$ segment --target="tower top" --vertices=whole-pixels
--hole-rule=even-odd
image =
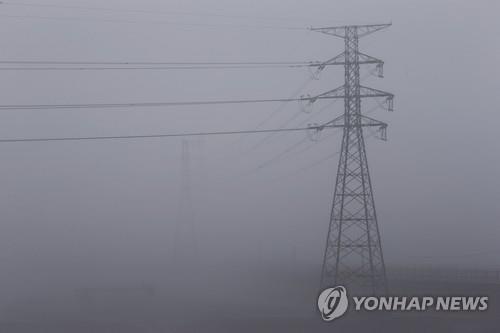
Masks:
[[[360,25],[337,26],[333,27],[311,28],[308,30],[319,32],[326,34],[331,35],[342,38],[346,38],[346,31],[354,29],[358,31],[357,32],[358,38],[363,37],[383,29],[387,28],[393,24],[391,23],[385,24]]]

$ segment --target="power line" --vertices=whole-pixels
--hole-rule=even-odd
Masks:
[[[341,151],[336,151],[338,152],[333,153],[299,169],[285,177],[287,178],[301,173],[318,166],[336,157]],[[267,167],[286,158],[291,156],[283,156],[295,149],[298,146],[302,145],[303,142],[301,141],[288,148],[284,151],[277,155],[280,158],[273,158],[273,160],[270,160],[259,167],[255,168],[253,171],[261,170],[263,166]],[[313,142],[298,151],[296,151],[294,155],[298,155],[303,153],[317,145],[317,142]],[[339,134],[337,127],[333,132],[322,139],[319,140],[319,145],[322,142],[326,142],[328,138]],[[376,103],[378,104],[374,106],[367,111],[362,114],[367,115],[372,113],[379,108],[383,107],[380,103]],[[296,126],[304,126],[310,120],[314,117],[314,113],[304,121]],[[316,116],[326,109],[330,106],[334,104],[337,100],[336,100],[321,109],[315,114]],[[364,139],[367,140],[376,136],[378,132],[373,132],[368,134]],[[277,179],[283,178],[282,176]]]
[[[308,31],[308,28],[298,27],[275,26],[265,25],[250,25],[226,23],[195,23],[175,21],[156,21],[148,20],[150,21],[141,20],[143,21],[118,19],[98,19],[92,18],[70,17],[45,16],[29,15],[2,15],[0,17],[14,19],[38,19],[43,20],[66,21],[89,22],[123,23],[130,24],[148,24],[173,25],[191,27],[198,27],[229,28],[243,28],[258,29],[292,31]]]
[[[298,18],[270,17],[263,17],[261,16],[257,17],[245,15],[224,14],[216,13],[185,11],[174,10],[164,11],[159,11],[143,9],[120,8],[102,7],[81,6],[71,5],[49,4],[41,4],[22,2],[18,2],[0,1],[0,5],[12,6],[27,7],[50,8],[71,9],[75,9],[91,11],[123,12],[124,13],[138,13],[162,15],[177,15],[200,16],[225,17],[226,18],[241,18],[265,20],[282,21],[298,21]]]
[[[219,65],[215,66],[181,66],[159,67],[0,67],[0,71],[92,71],[115,70],[189,70],[232,69],[260,69],[283,68],[304,68],[317,66],[312,64],[306,65],[298,64],[296,65],[229,65],[223,66]]]
[[[305,152],[319,143],[312,141],[311,144],[296,152],[295,153],[296,155],[301,154]],[[326,142],[327,139],[333,136],[340,134],[341,132],[336,129],[335,131],[323,138],[319,140],[318,139],[320,145],[321,142]],[[362,114],[367,115],[368,115],[374,112],[379,106],[377,104],[376,106],[367,111]],[[378,133],[374,132],[366,136],[365,139],[367,140],[371,138],[377,134]],[[296,126],[304,126],[308,121],[299,124]],[[334,104],[335,103],[330,103],[330,105]],[[316,115],[320,114],[318,112]]]
[[[126,61],[74,61],[30,60],[0,60],[1,65],[21,64],[24,65],[162,65],[173,66],[182,65],[199,66],[210,65],[313,65],[317,66],[328,65],[327,63],[319,62],[293,61],[268,61],[264,62],[252,61],[229,61],[221,62],[223,61],[213,62],[158,62],[144,61],[140,62]]]
[[[302,126],[308,123],[314,118],[321,114],[335,104],[338,100],[338,98],[330,103],[321,108],[316,112],[311,112],[311,115],[305,119],[305,120],[298,124],[298,126]],[[373,75],[374,71],[370,71],[370,72],[360,78],[360,83],[364,82],[369,76]],[[364,114],[369,114],[376,109],[376,108],[377,107],[373,108],[368,111],[364,112]]]
[[[339,155],[341,151],[340,150],[335,152],[313,162],[307,165],[300,168],[292,173],[288,174],[287,176],[281,177],[278,179],[292,177],[317,167],[334,158]],[[370,139],[375,136],[375,133],[371,133],[365,137],[366,140]],[[336,135],[340,132],[335,132],[330,135],[326,138]],[[306,147],[309,149],[311,146]]]
[[[309,140],[309,139],[307,136],[294,144],[283,151],[281,153],[274,156],[270,159],[264,162],[263,162],[253,170],[259,170],[268,166],[271,165],[277,161],[279,161],[287,154],[303,144]]]
[[[297,128],[275,129],[247,130],[231,131],[202,132],[156,134],[146,135],[134,135],[112,136],[97,136],[75,137],[62,137],[40,138],[28,138],[6,139],[0,139],[0,143],[9,143],[32,142],[41,142],[64,141],[79,141],[102,140],[134,139],[161,138],[177,137],[200,136],[230,135],[241,134],[251,134],[275,132],[289,132],[311,130],[311,129],[318,130],[322,130],[328,128],[332,128],[335,126],[328,125],[323,126],[305,127]]]
[[[275,138],[275,133],[270,133],[270,134],[263,138],[258,142],[251,147],[249,151],[252,151],[260,147],[264,144],[269,142],[274,136]],[[280,126],[280,128],[283,128],[289,124],[301,115],[304,111],[303,110],[299,110],[293,114],[285,123]],[[309,120],[319,113],[325,110],[330,106],[334,104],[337,100],[337,99],[331,103],[320,109],[321,110],[317,113],[313,113],[306,119]],[[314,100],[311,98],[305,98],[307,99],[303,99],[300,101],[309,100]],[[300,126],[304,125],[307,121],[303,121]]]
[[[297,171],[298,174],[301,171],[305,171],[316,166],[321,164],[333,158],[338,155],[341,151],[338,151],[333,154],[329,155],[324,159],[315,162]],[[295,148],[305,142],[301,142],[300,144],[298,143],[288,148],[276,156],[281,156],[276,160],[272,162],[278,162],[284,160],[284,155],[290,152]],[[311,143],[305,147],[294,153],[294,155],[299,155],[306,152],[313,147],[318,145],[318,142],[311,140]],[[328,138],[335,136],[341,133],[337,127],[332,133],[323,138],[319,140],[319,145],[323,142],[327,142]],[[376,106],[363,113],[366,115],[373,113],[380,105],[376,105]],[[375,136],[378,133],[374,132],[366,136],[365,139],[367,140]],[[318,115],[322,111],[336,102],[336,101],[326,106],[317,113],[315,114]],[[298,126],[303,126],[313,117],[309,117],[306,121],[300,123]],[[265,165],[266,167],[272,164],[269,160]]]
[[[341,133],[340,129],[335,129],[335,131],[333,131],[328,135],[315,141],[310,140],[311,144],[307,146],[298,151],[295,152],[294,155],[299,155],[320,144],[323,142],[327,142],[327,140],[331,137],[336,136]]]
[[[287,159],[295,155],[299,155],[305,152],[316,145],[315,141],[299,150],[294,152],[294,150],[302,145],[308,141],[307,137],[303,139],[290,146],[285,150],[276,155],[272,158],[262,163],[258,166],[250,171],[249,174],[256,172]],[[340,133],[339,128],[335,128],[330,135],[326,136],[326,137],[320,141],[325,143],[327,139]],[[338,152],[333,155],[327,158],[329,159],[333,157],[340,152]],[[292,155],[290,155],[291,151],[295,153]]]
[[[313,99],[310,97],[305,98],[296,98],[274,99],[258,99],[236,100],[225,100],[203,101],[166,102],[149,102],[127,103],[104,103],[100,104],[98,103],[76,104],[38,104],[0,105],[0,110],[42,110],[65,109],[92,109],[115,108],[125,108],[148,107],[158,107],[181,106],[215,105],[236,104],[266,103],[300,101],[307,101]],[[331,99],[336,97],[324,96],[326,97],[318,97],[321,99]]]
[[[275,133],[270,133],[260,141],[251,147],[250,150],[251,151],[255,150],[260,147],[271,139]],[[299,111],[292,115],[292,117],[287,120],[286,123],[281,126],[282,127],[284,127],[291,123],[294,120],[300,115],[302,111],[300,109]]]
[[[267,116],[260,122],[259,122],[255,128],[255,129],[259,129],[260,128],[274,117],[283,110],[286,106],[288,102],[284,102],[276,108]],[[313,79],[309,77],[291,94],[289,98],[296,98],[300,93],[302,91],[308,86]],[[235,141],[234,143],[238,143],[242,141],[241,137],[240,139]]]
[[[0,60],[0,66],[7,66],[5,67],[0,67],[0,70],[7,71],[65,71],[88,70],[177,70],[220,69],[245,69],[268,68],[305,68],[329,66],[329,64],[318,61],[278,61],[270,62],[244,61],[240,62],[236,61],[228,62],[128,62],[124,61],[120,62],[115,62],[107,61],[103,62],[95,61],[51,61],[29,60]]]
[[[288,103],[288,101],[284,102],[280,105],[274,110],[266,117],[260,122],[257,124],[256,129],[260,128],[269,121],[273,118],[279,113],[284,110]],[[296,98],[300,93],[302,91],[308,86],[313,79],[309,77],[291,94],[289,98],[292,99]]]
[[[304,153],[315,145],[314,141],[305,147],[296,152],[295,149],[300,146],[307,142],[307,140],[301,140],[295,143],[270,159],[262,163],[250,172],[251,173],[262,170],[264,168],[274,164],[282,161],[288,157],[291,157],[288,154],[295,151],[295,155]],[[298,124],[299,127],[304,126],[309,123],[309,121],[331,107],[334,104],[339,100],[337,99],[332,102],[324,106],[318,111],[313,113],[303,121]],[[257,148],[261,144],[269,140],[275,133],[270,133],[252,148],[254,149]],[[295,115],[284,124],[279,127],[283,128],[286,126],[298,116],[303,111],[299,110]],[[364,113],[366,115],[370,114],[378,108],[382,106],[379,103]],[[361,82],[368,78],[368,76],[373,75],[373,71],[370,71],[369,73],[360,79]],[[335,131],[320,141],[324,142],[327,139],[332,136],[339,133]],[[321,160],[319,164],[323,163],[336,156],[338,153],[329,156],[326,160]],[[371,137],[371,134],[365,138],[367,139]]]
[[[311,112],[311,115],[301,122],[298,126],[303,126],[309,122],[313,118],[320,114],[338,101],[336,98],[333,102],[328,104],[323,107],[317,112]],[[263,144],[275,137],[275,133],[271,133],[262,139],[251,148],[251,150],[255,150]],[[299,110],[294,114],[283,124],[282,124],[280,128],[283,128],[287,126],[304,112],[303,110]],[[360,77],[360,82],[365,81],[369,76],[373,75],[373,71],[370,72],[361,78]],[[313,98],[309,100],[314,100]],[[368,111],[371,112],[372,110]]]
[[[284,103],[277,108],[268,116],[259,123],[256,128],[260,128],[262,126],[270,120],[279,113],[285,108],[287,104],[285,103]],[[302,83],[290,96],[291,99],[295,98],[311,83],[313,79],[309,77],[309,78]]]

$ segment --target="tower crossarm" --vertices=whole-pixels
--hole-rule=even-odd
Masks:
[[[340,26],[330,27],[314,28],[310,28],[311,31],[321,32],[322,33],[335,36],[341,38],[346,38],[346,30],[350,28],[354,28],[357,30],[357,34],[358,38],[360,38],[386,28],[392,25],[392,22],[387,24],[362,25],[350,26]]]
[[[387,130],[388,124],[384,122],[375,119],[364,115],[361,115],[361,125],[359,126],[366,127],[373,127],[377,128],[379,137],[380,140],[387,141]]]
[[[319,99],[327,99],[340,98],[344,98],[345,96],[345,84],[334,89],[318,95],[313,97],[311,97],[311,102],[314,102]]]
[[[306,98],[312,103],[319,99],[330,99],[351,97],[370,98],[377,97],[381,97],[385,98],[389,104],[389,110],[393,112],[393,103],[394,95],[391,93],[376,89],[363,86],[360,86],[359,92],[359,96],[346,96],[346,89],[345,84],[334,89],[318,95],[316,96]]]
[[[378,120],[364,115],[359,115],[359,121],[353,121],[348,125],[346,126],[345,115],[341,115],[328,122],[321,125],[320,129],[324,128],[355,127],[367,127],[376,128],[379,132],[379,138],[384,141],[388,140],[386,135],[388,124],[384,122]]]
[[[380,90],[364,86],[360,86],[360,94],[359,92],[361,98],[370,97],[385,97],[389,99],[394,99],[394,94]]]
[[[384,64],[384,61],[374,57],[368,55],[360,52],[358,52],[358,63],[361,64]]]
[[[310,63],[310,67],[316,67],[320,70],[323,70],[326,66],[337,65],[346,65],[346,56],[345,52],[344,52],[326,61],[322,62],[318,61]],[[358,64],[375,64],[380,67],[382,67],[384,63],[383,61],[374,57],[365,54],[358,51]]]

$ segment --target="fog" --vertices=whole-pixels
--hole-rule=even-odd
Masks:
[[[499,269],[500,163],[498,124],[499,28],[497,1],[386,1],[266,0],[102,1],[77,0],[46,4],[140,10],[127,11],[0,5],[0,60],[165,62],[324,61],[344,51],[342,39],[298,28],[393,22],[391,28],[360,39],[360,51],[385,61],[384,79],[366,75],[373,67],[362,69],[363,85],[395,93],[395,113],[378,108],[370,116],[389,123],[387,143],[372,137],[366,142],[386,266],[441,266],[467,268]],[[221,293],[255,288],[252,282],[275,292],[282,281],[295,276],[309,286],[317,285],[328,225],[338,156],[320,162],[341,148],[339,130],[324,129],[319,141],[307,141],[281,157],[281,153],[306,138],[308,133],[253,134],[186,138],[190,157],[182,159],[182,138],[63,142],[0,143],[0,259],[0,304],[5,316],[26,316],[39,304],[57,309],[81,306],[67,301],[83,290],[128,288],[133,299],[150,285],[157,293],[174,288],[191,298],[190,286],[203,289],[207,298],[228,306]],[[327,67],[316,81],[306,68],[109,71],[0,71],[0,104],[67,104],[286,98],[308,83],[299,94],[317,95],[343,84],[343,67]],[[318,101],[306,114],[296,102],[285,103],[88,110],[3,110],[0,114],[0,138],[19,138],[155,134],[254,129],[272,114],[261,128],[297,127],[318,111],[311,122],[324,123],[343,113],[343,102]],[[363,101],[364,110],[374,109],[375,102]]]

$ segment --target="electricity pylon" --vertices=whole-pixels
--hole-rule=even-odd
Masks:
[[[193,206],[192,187],[192,176],[191,155],[190,142],[186,139],[182,140],[181,163],[181,190],[179,210],[179,215],[175,225],[174,246],[174,258],[175,264],[187,266],[193,265],[193,260],[196,260],[197,252],[197,247],[195,231],[195,218]]]
[[[379,76],[382,77],[383,62],[360,52],[358,46],[360,38],[390,26],[390,24],[316,28],[311,30],[342,38],[346,44],[344,52],[324,63],[330,65],[344,65],[345,73],[345,84],[340,87],[315,97],[344,98],[344,114],[330,122],[329,125],[343,125],[343,135],[330,221],[323,261],[321,280],[321,287],[343,284],[355,291],[367,291],[373,294],[382,294],[387,292],[386,273],[369,171],[363,132],[363,127],[374,126],[379,128],[382,139],[386,141],[386,132],[387,124],[363,115],[361,111],[361,100],[368,97],[385,98],[389,111],[393,110],[393,94],[360,85],[360,64],[375,64],[379,70]]]

